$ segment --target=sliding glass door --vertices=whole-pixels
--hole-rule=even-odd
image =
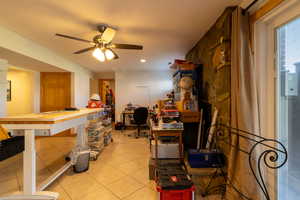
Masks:
[[[276,81],[277,83],[277,127],[278,139],[287,147],[289,156],[287,164],[279,170],[278,177],[278,200],[293,200],[300,199],[300,18],[296,18],[283,25],[279,26],[276,30],[276,34],[277,66],[277,77]]]

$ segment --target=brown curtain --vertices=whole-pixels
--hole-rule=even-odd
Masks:
[[[251,52],[249,24],[249,17],[242,14],[242,9],[238,7],[234,11],[232,17],[232,34],[231,57],[232,66],[231,67],[231,126],[239,129],[258,134],[260,133],[259,116],[259,107],[257,99],[257,89],[255,79],[255,69],[253,65],[253,57]],[[226,199],[234,200],[237,199],[243,199],[236,189],[253,199],[258,200],[263,199],[259,188],[250,170],[248,160],[248,155],[241,152],[235,148],[231,148],[228,162],[228,184],[226,194]],[[244,149],[250,149],[251,143],[243,138],[231,135],[231,142],[235,145],[237,145]]]

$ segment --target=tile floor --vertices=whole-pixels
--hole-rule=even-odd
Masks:
[[[149,148],[148,141],[143,138],[137,139],[126,136],[126,132],[113,131],[114,142],[104,149],[97,161],[91,161],[89,171],[85,173],[76,174],[70,169],[45,190],[55,191],[60,193],[59,200],[121,200],[153,200],[157,199],[157,194],[155,190],[155,183],[148,180],[148,170]],[[52,173],[61,167],[65,163],[64,158],[72,148],[75,142],[75,138],[69,137],[48,137],[36,140],[37,154],[37,182],[40,183],[48,177]],[[22,186],[22,154],[0,162],[0,196],[6,195],[12,192],[21,190]],[[210,196],[203,198],[200,196],[196,196],[196,200],[212,200],[221,199],[217,196]]]

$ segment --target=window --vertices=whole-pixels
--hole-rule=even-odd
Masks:
[[[276,30],[277,41],[276,45],[277,53],[277,67],[276,67],[278,76],[277,81],[278,86],[277,101],[279,110],[278,111],[278,119],[279,127],[278,134],[280,141],[282,141],[287,148],[289,155],[289,159],[287,164],[284,168],[280,169],[278,187],[279,185],[279,199],[297,199],[300,195],[300,150],[300,90],[300,44],[300,18],[297,18],[284,25],[280,26]]]
[[[272,171],[265,174],[269,188],[269,192],[272,199],[285,200],[294,200],[299,199],[300,193],[300,103],[300,63],[300,34],[300,2],[297,0],[286,0],[277,8],[273,10],[256,23],[254,29],[255,33],[254,40],[255,63],[258,85],[258,92],[260,107],[260,116],[261,131],[263,135],[269,138],[276,138],[284,144],[288,150],[288,163],[277,171]],[[275,187],[277,182],[277,190]]]

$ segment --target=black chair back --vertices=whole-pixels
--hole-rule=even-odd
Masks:
[[[140,107],[136,109],[135,108],[133,116],[135,124],[141,125],[142,124],[146,124],[148,116],[148,109],[145,107]]]

